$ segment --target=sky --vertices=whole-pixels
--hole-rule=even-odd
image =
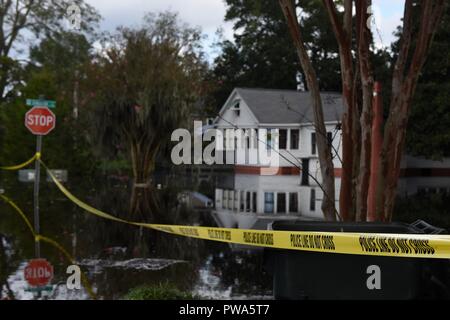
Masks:
[[[218,53],[210,47],[216,39],[215,33],[218,28],[223,28],[225,38],[232,40],[233,36],[232,23],[224,21],[226,6],[223,0],[87,0],[85,1],[98,9],[103,18],[100,26],[101,30],[114,31],[116,27],[120,25],[127,26],[139,26],[142,20],[143,15],[147,12],[159,12],[168,10],[178,12],[181,20],[193,26],[199,26],[207,37],[204,44],[209,60],[212,60]],[[378,47],[387,46],[394,40],[392,33],[401,22],[400,20],[403,13],[404,0],[373,0],[373,9],[376,25],[379,32],[376,33],[375,40]]]
[[[97,9],[103,18],[100,26],[101,30],[114,31],[116,27],[120,25],[127,26],[139,26],[145,13],[150,12],[156,13],[169,10],[178,13],[181,21],[185,22],[192,26],[201,27],[203,33],[207,36],[205,40],[204,46],[209,59],[212,60],[218,53],[210,48],[217,38],[215,34],[218,28],[222,28],[224,32],[224,37],[231,40],[233,38],[232,23],[226,23],[224,19],[226,8],[223,0],[84,0]]]

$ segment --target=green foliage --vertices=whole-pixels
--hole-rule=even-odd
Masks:
[[[409,153],[430,158],[437,159],[450,156],[450,6],[448,4],[447,8],[433,41],[429,55],[423,69],[417,88],[413,103],[408,126],[407,143],[407,149]]]
[[[176,14],[165,12],[157,16],[150,14],[146,16],[142,27],[136,29],[120,28],[117,33],[104,40],[105,47],[93,65],[93,74],[102,80],[91,84],[95,89],[95,99],[90,104],[99,144],[112,156],[125,153],[131,154],[134,174],[145,180],[151,171],[158,151],[169,141],[172,131],[184,124],[191,110],[200,99],[202,92],[202,83],[206,68],[200,42],[201,34],[199,30],[181,24]]]
[[[0,13],[0,30],[3,30],[0,39],[0,102],[11,101],[19,96],[18,88],[23,80],[23,73],[20,72],[20,68],[24,65],[16,58],[17,54],[13,54],[14,50],[22,53],[23,50],[18,49],[18,44],[22,44],[28,40],[53,37],[65,29],[68,21],[66,17],[66,9],[73,3],[77,5],[81,11],[81,16],[80,27],[82,32],[92,35],[100,17],[96,10],[82,0],[62,0],[58,1],[46,0],[28,1],[16,0],[2,2]]]
[[[396,199],[395,220],[398,221],[410,223],[420,219],[425,221],[437,227],[444,228],[450,232],[450,195],[446,194],[418,194],[411,197],[404,197]]]
[[[301,69],[285,22],[277,1],[265,0],[226,0],[227,7],[226,20],[234,23],[234,42],[222,41],[219,45],[221,52],[215,61],[210,77],[215,86],[214,95],[215,105],[220,108],[232,90],[237,86],[289,89],[295,89],[297,84],[296,75]],[[450,6],[448,6],[433,42],[428,59],[423,69],[415,95],[408,125],[407,144],[407,153],[438,159],[450,155],[450,86],[449,82],[450,56]],[[340,69],[337,44],[322,2],[317,0],[299,1],[301,12],[301,24],[305,42],[309,50],[310,56],[319,79],[320,89],[324,91],[341,91]],[[399,41],[392,45],[391,50],[383,49],[374,51],[371,57],[376,81],[381,82],[383,99],[387,117],[391,93],[392,69],[399,50]],[[416,5],[414,15],[416,22],[420,14],[420,5]],[[416,40],[413,36],[413,47]],[[396,35],[400,36],[400,28]]]
[[[31,108],[25,105],[25,98],[38,98],[42,95],[49,99],[56,100],[57,106],[53,111],[57,118],[56,128],[43,140],[43,158],[51,167],[68,169],[72,177],[81,174],[88,175],[95,165],[92,159],[91,147],[89,143],[86,123],[83,121],[83,117],[78,121],[72,117],[73,99],[75,83],[79,78],[80,85],[79,95],[83,97],[87,94],[83,87],[84,67],[90,60],[90,54],[91,46],[84,36],[66,32],[61,33],[42,40],[40,44],[33,46],[30,50],[30,63],[24,68],[26,72],[20,90],[20,98],[4,103],[0,113],[0,118],[3,125],[2,153],[0,155],[0,163],[19,163],[30,157],[35,151],[35,137],[24,126],[24,115]]]
[[[42,95],[47,98],[57,101],[57,108],[53,110],[57,117],[57,128],[44,140],[43,149],[44,159],[53,167],[69,169],[71,175],[89,171],[95,164],[91,159],[86,137],[86,130],[81,122],[76,122],[70,117],[73,104],[74,81],[83,77],[82,67],[90,58],[91,44],[85,39],[94,35],[94,30],[100,17],[95,9],[81,0],[70,1],[64,0],[55,2],[47,0],[29,1],[12,0],[4,3],[0,12],[0,27],[4,30],[12,30],[0,39],[0,164],[21,162],[33,155],[35,148],[35,137],[23,126],[25,113],[30,109],[25,104],[26,98],[38,98]],[[81,28],[80,33],[65,32],[67,23],[66,10],[72,2],[81,8]],[[17,60],[17,54],[13,55],[11,50],[24,45],[27,40],[32,43],[27,60]]]
[[[143,286],[132,289],[130,291],[123,299],[130,300],[188,300],[199,299],[188,292],[181,291],[174,286],[168,283],[162,283],[155,286]]]
[[[225,40],[218,44],[223,52],[215,61],[211,76],[217,86],[214,95],[217,107],[222,105],[234,87],[239,86],[284,89],[296,89],[299,82],[306,86],[302,80],[298,81],[298,75],[302,72],[287,26],[278,2],[270,0],[249,0],[245,1],[235,0],[226,0],[228,6],[225,20],[234,22],[234,43]],[[321,1],[313,0],[299,2],[304,17],[301,22],[305,37],[305,42],[310,51],[312,61],[318,74],[320,89],[326,91],[341,91],[341,81],[339,69],[338,47],[327,16]]]

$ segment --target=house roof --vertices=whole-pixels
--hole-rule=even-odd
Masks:
[[[305,123],[310,123],[314,121],[314,116],[310,93],[291,90],[261,89],[249,88],[235,88],[236,92],[240,95],[260,123],[288,124]],[[325,122],[340,121],[344,110],[341,93],[325,92],[321,94]]]

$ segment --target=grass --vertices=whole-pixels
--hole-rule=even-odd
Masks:
[[[199,298],[188,292],[182,291],[177,288],[173,285],[168,283],[162,283],[152,286],[146,286],[146,285],[138,287],[132,289],[125,295],[124,299],[129,300],[191,300]]]

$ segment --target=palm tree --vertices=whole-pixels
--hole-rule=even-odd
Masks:
[[[147,218],[150,211],[153,215],[153,219],[158,211],[158,206],[150,179],[155,167],[155,163],[158,153],[170,139],[171,132],[181,126],[186,118],[190,109],[199,98],[202,86],[201,84],[206,67],[200,45],[201,36],[199,30],[180,25],[176,14],[165,12],[157,16],[150,14],[146,16],[144,27],[137,29],[120,28],[118,34],[108,38],[102,51],[93,67],[97,80],[96,87],[95,112],[96,126],[103,145],[108,146],[126,145],[131,161],[134,180],[134,184],[130,208],[130,214]]]

